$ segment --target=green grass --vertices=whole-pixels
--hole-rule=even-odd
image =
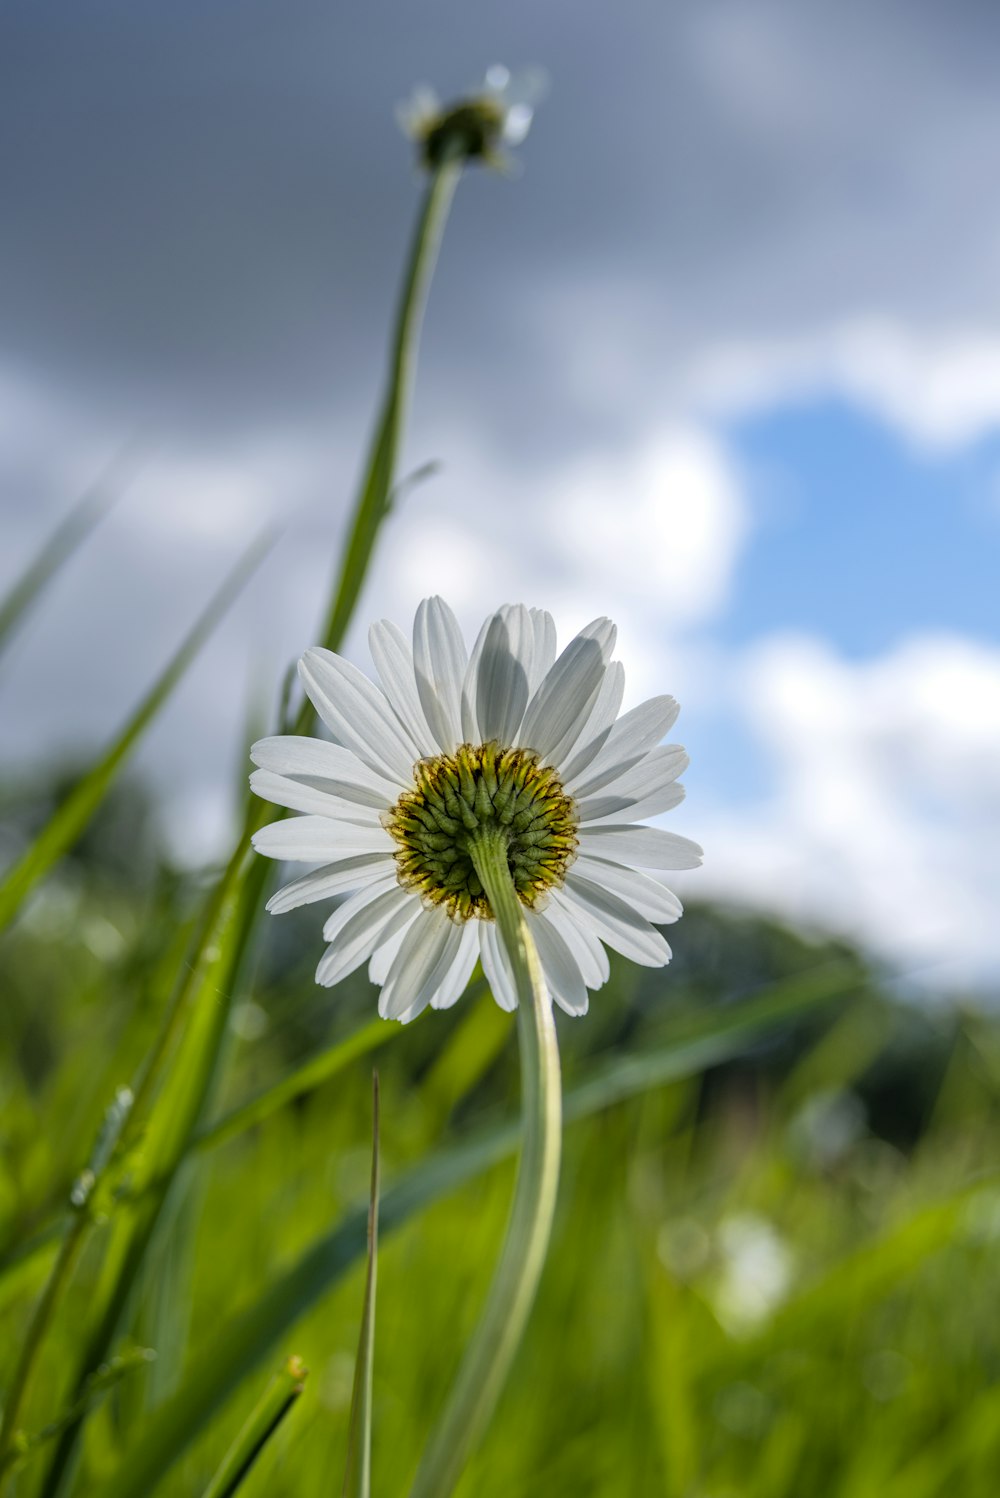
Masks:
[[[655,1086],[568,1124],[557,1226],[538,1302],[495,1423],[457,1491],[463,1494],[832,1494],[993,1494],[1000,1432],[993,1415],[1000,1342],[992,1312],[1000,1285],[996,1028],[990,1021],[931,1020],[891,1004],[848,952],[811,947],[772,925],[695,910],[676,931],[677,969],[645,974],[621,963],[585,1022],[562,1022],[568,1106],[578,1084],[679,1039],[732,1020],[780,982],[785,995],[824,991],[816,974],[844,974],[823,1003],[738,1040],[731,1060]],[[370,1058],[364,1054],[215,1148],[196,1152],[179,1177],[130,1309],[121,1344],[156,1349],[105,1393],[88,1422],[78,1492],[99,1492],[232,1317],[245,1313],[348,1213],[364,1214],[370,1167]],[[158,1018],[156,994],[135,1005],[135,975],[161,957],[149,933],[174,926],[193,892],[155,867],[143,880],[105,874],[50,882],[0,952],[4,1172],[1,1241],[10,1249],[44,1222],[77,1170],[115,1083],[128,1077]],[[483,1298],[510,1206],[511,1164],[501,1161],[382,1235],[375,1348],[373,1492],[405,1492]],[[362,1297],[363,1257],[358,1256],[246,1376],[156,1491],[176,1495],[202,1492],[284,1355],[298,1354],[312,1372],[297,1408],[264,1449],[240,1491],[311,1498],[341,1481]],[[516,1107],[514,1025],[480,992],[446,1015],[431,1015],[379,1048],[385,1193],[440,1145],[460,1146]],[[271,923],[254,985],[240,994],[232,1032],[222,1112],[285,1078],[301,1060],[367,1023],[375,993],[362,980],[326,995],[310,983],[317,934],[308,918]],[[65,1407],[80,1321],[95,1295],[107,1226],[95,1228],[57,1315],[24,1410],[23,1429],[40,1430]],[[52,1252],[0,1280],[0,1327],[6,1376]],[[742,1242],[774,1297],[741,1283],[733,1260]],[[42,1446],[21,1467],[14,1492],[31,1495],[45,1466]]]

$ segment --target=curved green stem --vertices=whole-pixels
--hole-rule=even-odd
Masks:
[[[557,1194],[561,1138],[561,1099],[559,1057],[552,1009],[536,948],[514,889],[507,862],[505,833],[499,828],[485,828],[471,846],[472,859],[494,913],[513,973],[518,997],[518,1024],[521,1059],[523,1138],[515,1194],[505,1240],[480,1321],[467,1348],[445,1410],[421,1460],[409,1498],[444,1498],[451,1493],[494,1411],[524,1331],[546,1256]]]

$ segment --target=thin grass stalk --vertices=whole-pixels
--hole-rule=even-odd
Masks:
[[[299,1356],[292,1356],[270,1382],[226,1453],[220,1466],[204,1492],[203,1498],[231,1498],[240,1488],[267,1444],[279,1428],[303,1392],[308,1371]]]
[[[106,516],[120,497],[135,468],[136,450],[131,444],[110,464],[105,472],[77,501],[57,525],[40,550],[0,602],[0,655],[7,648],[26,614],[53,577]]]
[[[411,1490],[411,1498],[444,1498],[452,1492],[492,1417],[526,1326],[547,1253],[557,1195],[561,1144],[561,1091],[558,1049],[552,1006],[537,953],[507,864],[507,841],[503,832],[485,828],[470,844],[471,857],[494,914],[512,968],[518,999],[518,1030],[521,1060],[523,1138],[515,1193],[505,1241],[481,1317],[466,1350],[444,1411],[424,1453]]]
[[[187,670],[207,638],[224,615],[270,548],[272,537],[260,538],[247,550],[189,632],[171,660],[106,752],[85,774],[24,853],[0,881],[0,929],[10,923],[35,885],[79,837],[103,800],[122,764]]]

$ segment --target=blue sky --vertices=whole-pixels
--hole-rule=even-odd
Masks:
[[[748,475],[756,526],[736,573],[729,609],[718,631],[731,644],[791,625],[824,635],[848,658],[863,659],[886,650],[915,628],[960,631],[991,642],[1000,638],[1000,611],[996,597],[1000,540],[1000,433],[992,433],[954,451],[919,448],[876,416],[843,400],[826,398],[779,406],[732,423],[724,431],[738,463]]]

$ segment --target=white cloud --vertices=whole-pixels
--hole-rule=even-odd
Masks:
[[[515,599],[550,607],[564,636],[601,612],[619,623],[622,657],[628,664],[630,697],[662,689],[664,641],[704,624],[724,610],[749,521],[740,479],[722,444],[706,429],[688,424],[653,432],[630,448],[595,448],[542,479],[516,480],[501,467],[483,465],[482,456],[449,439],[431,447],[452,454],[446,472],[392,524],[371,590],[372,613],[384,611],[403,623],[421,596],[438,590],[452,601],[468,629],[476,627],[489,607]]]
[[[1000,904],[1000,651],[957,636],[912,637],[878,660],[852,665],[819,640],[802,636],[774,637],[746,651],[734,675],[745,720],[770,762],[775,787],[769,798],[751,808],[718,811],[703,836],[708,851],[703,887],[860,937],[904,969],[927,968],[920,976],[929,986],[980,980],[1000,967],[994,915]]]
[[[763,339],[719,345],[700,352],[689,369],[687,396],[710,409],[757,409],[805,396],[844,395],[871,411],[911,441],[928,449],[961,447],[1000,426],[1000,334],[959,328],[934,334],[918,333],[887,318],[856,319],[786,340]]]

